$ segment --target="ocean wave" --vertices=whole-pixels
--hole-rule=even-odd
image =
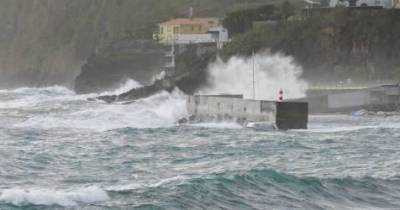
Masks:
[[[87,129],[99,131],[104,131],[123,128],[152,128],[169,127],[174,126],[178,120],[187,116],[187,113],[184,94],[177,89],[171,93],[163,91],[147,98],[142,99],[130,104],[106,104],[98,102],[90,102],[85,100],[86,96],[76,95],[72,95],[70,99],[62,99],[66,96],[48,97],[48,101],[43,102],[43,99],[18,99],[18,104],[23,104],[20,106],[31,106],[33,101],[41,101],[41,106],[36,107],[38,113],[24,121],[13,124],[13,127],[20,128],[32,128],[47,129],[60,128],[83,129]],[[52,109],[51,113],[40,111]]]
[[[128,79],[123,83],[117,87],[113,90],[104,92],[99,94],[93,93],[80,95],[71,90],[66,87],[60,86],[53,86],[37,88],[24,87],[16,89],[10,90],[0,90],[0,98],[3,100],[0,100],[0,109],[7,109],[26,108],[24,107],[31,108],[37,106],[41,106],[43,107],[50,106],[56,102],[64,103],[74,101],[80,101],[85,102],[88,98],[92,98],[97,97],[103,95],[111,95],[124,93],[132,89],[143,86],[140,83],[132,79]],[[11,98],[3,98],[7,96]]]
[[[142,87],[143,85],[131,78],[127,78],[126,80],[114,89],[100,93],[76,94],[74,91],[62,86],[32,87],[23,87],[16,89],[10,89],[12,90],[4,89],[0,90],[0,109],[34,108],[45,108],[50,107],[54,105],[54,103],[63,103],[63,105],[68,106],[72,102],[81,102],[81,105],[88,105],[89,103],[87,99],[90,98],[94,98],[105,95],[118,95],[139,87]],[[154,95],[147,98],[141,99],[144,101],[150,99],[150,100],[158,97],[159,95],[165,93],[161,90],[159,93]],[[100,105],[104,105],[103,101],[95,102]],[[120,103],[122,104],[115,103],[115,105],[125,105],[125,103]]]
[[[228,129],[241,129],[244,127],[239,124],[232,122],[210,122],[208,123],[201,123],[189,124],[186,126],[193,127],[211,128]]]
[[[13,90],[4,90],[0,91],[0,109],[9,109],[32,108],[38,105],[43,104],[51,104],[57,101],[68,101],[82,99],[82,97],[77,96],[74,92],[64,87],[60,86],[51,86],[53,87],[33,88],[21,88]]]
[[[75,206],[82,204],[91,204],[99,202],[103,202],[110,199],[106,191],[102,190],[101,188],[92,186],[93,187],[89,187],[77,189],[63,190],[39,189],[23,189],[19,188],[7,189],[1,191],[0,196],[0,202],[8,203],[17,206],[33,205],[44,206],[54,206],[52,205],[68,207]]]
[[[127,184],[111,186],[105,189],[109,192],[130,192],[134,190],[140,189],[164,187],[164,186],[173,184],[174,185],[180,185],[190,179],[189,177],[185,176],[177,176],[169,178],[143,184],[136,184],[138,183],[131,184]]]
[[[187,179],[183,182],[174,182],[176,186],[168,186],[162,185],[154,186],[159,190],[151,189],[148,190],[152,192],[158,191],[157,195],[167,200],[166,205],[173,208],[194,209],[199,209],[212,207],[218,209],[264,209],[268,206],[268,209],[350,209],[396,209],[400,204],[400,180],[396,177],[392,179],[383,179],[368,177],[363,177],[359,178],[353,177],[301,177],[268,169],[257,170],[229,172]],[[125,194],[127,189],[114,189],[116,193],[120,192]]]
[[[33,94],[42,93],[46,93],[59,94],[63,95],[67,94],[71,95],[76,93],[74,91],[64,86],[56,85],[52,85],[54,86],[34,87],[21,87],[14,89],[0,89],[0,94],[24,94],[35,93]],[[124,93],[130,90],[136,88],[144,86],[135,80],[130,78],[126,78],[126,80],[122,83],[112,90],[103,92],[103,93],[98,94],[94,93],[90,94],[83,94],[86,95],[100,95],[119,94]]]
[[[300,132],[319,133],[332,133],[343,132],[356,131],[372,129],[379,128],[384,128],[381,126],[369,126],[365,125],[367,126],[340,126],[322,127],[318,127],[314,128],[312,127],[307,130],[299,130]]]
[[[400,129],[400,123],[396,123],[393,119],[393,122],[381,122],[374,125],[349,125],[345,126],[341,125],[333,125],[327,126],[323,125],[315,126],[311,125],[308,130],[295,130],[292,132],[298,132],[319,133],[335,133],[352,132],[357,131],[355,132],[363,131],[367,131],[383,129]]]
[[[109,91],[106,91],[102,93],[98,94],[99,95],[117,95],[128,92],[129,91],[136,88],[142,87],[143,85],[135,80],[130,78],[129,77],[126,81],[113,90]]]
[[[48,92],[53,92],[63,94],[70,94],[74,93],[73,91],[63,86],[55,85],[56,86],[38,87],[22,87],[15,89],[2,89],[1,88],[0,93],[4,94],[5,93],[9,94],[14,93],[21,94],[21,93],[25,94],[29,93]]]

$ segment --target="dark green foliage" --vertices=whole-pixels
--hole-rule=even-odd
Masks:
[[[197,89],[206,84],[207,76],[207,68],[209,64],[215,61],[217,52],[214,46],[207,47],[203,46],[191,45],[185,52],[177,56],[176,61],[176,74],[177,86],[183,91],[188,94],[193,94]]]
[[[290,1],[285,0],[282,4],[280,8],[280,12],[281,16],[284,21],[287,21],[289,18],[290,17],[295,14],[295,10],[294,6],[290,3],[288,2]]]
[[[227,45],[223,52],[223,57],[228,58],[235,54],[250,55],[253,50],[259,51],[268,49],[273,52],[281,52],[293,56],[304,68],[304,75],[307,79],[316,80],[324,79],[331,82],[333,79],[342,80],[349,78],[361,82],[377,80],[399,79],[400,53],[400,10],[357,10],[345,8],[337,8],[332,10],[318,10],[310,17],[303,20],[289,21],[285,18],[275,25],[268,25],[263,28],[257,28],[240,35],[234,37],[233,41]]]
[[[275,13],[276,7],[272,5],[266,5],[258,8],[246,9],[237,11],[229,13],[223,22],[224,27],[228,29],[229,33],[233,36],[237,34],[243,33],[249,31],[252,27],[253,22],[256,21],[261,21],[266,20],[277,19]]]
[[[224,27],[227,28],[231,36],[235,36],[235,35],[244,33],[252,29],[254,21],[268,21],[268,20],[272,21],[281,20],[286,21],[295,14],[296,10],[295,6],[287,0],[277,6],[275,5],[264,5],[259,7],[253,8],[248,8],[232,12],[227,15],[223,22]]]

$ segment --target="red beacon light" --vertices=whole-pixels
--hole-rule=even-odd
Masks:
[[[283,89],[280,89],[279,92],[278,102],[282,102],[283,100],[283,92],[284,94]]]

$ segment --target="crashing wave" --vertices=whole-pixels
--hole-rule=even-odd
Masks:
[[[91,204],[99,202],[103,202],[110,199],[106,192],[98,187],[89,187],[77,189],[65,190],[38,189],[24,189],[18,188],[8,189],[1,191],[0,196],[0,201],[18,206],[31,205],[38,205],[51,206],[55,205],[67,207],[74,206],[81,204]]]

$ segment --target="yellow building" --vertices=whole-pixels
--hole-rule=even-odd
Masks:
[[[207,33],[210,28],[220,25],[220,22],[218,18],[175,18],[177,19],[172,19],[165,22],[159,24],[159,30],[158,34],[156,34],[154,38],[160,41],[166,41],[175,39],[179,34],[203,34]]]

